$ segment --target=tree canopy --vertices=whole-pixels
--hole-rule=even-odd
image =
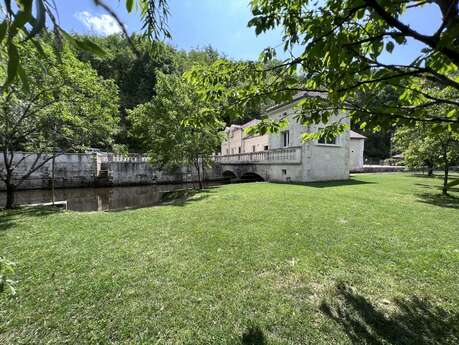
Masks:
[[[202,101],[187,82],[179,76],[159,74],[157,84],[156,94],[151,101],[140,105],[128,112],[128,116],[132,123],[131,134],[140,139],[144,149],[149,153],[153,163],[166,168],[186,165],[195,168],[201,184],[202,166],[208,164],[212,155],[218,150],[222,139],[220,133],[225,124],[215,120],[212,106]]]
[[[220,61],[208,69],[198,68],[188,75],[205,99],[209,100],[225,98],[232,100],[233,107],[227,110],[237,116],[240,110],[237,105],[254,102],[268,95],[278,102],[289,101],[296,92],[306,92],[309,96],[300,102],[297,109],[297,120],[302,123],[327,123],[330,116],[338,112],[346,112],[354,122],[363,127],[372,128],[390,127],[394,125],[413,125],[418,122],[445,123],[453,130],[459,131],[459,71],[459,29],[458,0],[417,1],[339,0],[314,1],[306,0],[283,1],[251,0],[253,17],[248,24],[259,34],[279,27],[283,32],[283,48],[289,57],[278,64],[267,68],[265,64],[276,56],[275,48],[267,48],[261,55],[261,63],[244,64]],[[424,34],[416,31],[403,22],[403,15],[427,6],[433,11],[438,8],[442,18],[440,25],[433,34]],[[423,47],[415,58],[406,64],[388,62],[387,54],[396,54],[407,47],[409,40],[419,42]],[[383,103],[372,101],[380,95],[381,90],[398,94],[398,98],[391,98]],[[334,132],[342,130],[343,126],[332,124],[327,130]],[[439,113],[437,105],[444,105]],[[276,75],[269,74],[275,69]],[[435,88],[426,87],[433,84]]]
[[[428,125],[424,123],[419,123],[412,127],[400,127],[395,133],[394,142],[395,140],[395,148],[403,154],[404,161],[407,166],[411,168],[416,168],[427,167],[432,173],[434,168],[439,168],[444,171],[444,182],[442,191],[445,196],[448,191],[448,178],[449,168],[459,161],[459,134],[453,132],[444,125],[440,124]]]
[[[9,84],[0,95],[0,149],[3,155],[3,162],[0,176],[10,193],[25,179],[49,161],[58,151],[81,151],[88,147],[110,147],[113,143],[113,138],[118,130],[118,101],[117,88],[113,81],[102,79],[88,64],[78,60],[71,50],[66,48],[57,56],[51,47],[44,45],[48,59],[42,59],[25,46],[21,46],[23,59],[23,68],[28,77],[26,85],[19,81]],[[21,165],[27,158],[34,160],[25,171]],[[7,75],[6,66],[2,65],[0,69],[0,77]],[[18,156],[19,151],[34,153]],[[12,206],[12,200],[8,199],[8,206]],[[0,54],[7,54],[1,50]]]
[[[142,145],[136,137],[126,135],[132,126],[126,115],[127,109],[132,109],[139,105],[150,101],[156,94],[157,74],[161,74],[181,76],[184,71],[191,69],[195,65],[208,65],[224,57],[212,47],[206,47],[202,49],[194,49],[187,52],[178,50],[162,42],[150,40],[140,35],[132,35],[131,40],[136,46],[137,54],[132,51],[126,38],[120,35],[113,35],[105,37],[89,37],[107,53],[103,56],[99,56],[87,51],[75,50],[80,60],[87,62],[104,78],[114,80],[119,89],[120,103],[120,119],[121,131],[115,140],[120,144],[126,145],[130,151],[142,151]]]

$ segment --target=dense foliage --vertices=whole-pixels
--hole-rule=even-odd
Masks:
[[[149,152],[152,161],[162,167],[180,167],[185,165],[196,169],[201,186],[202,168],[209,163],[212,155],[218,150],[221,139],[220,132],[224,124],[215,120],[214,108],[201,100],[191,86],[179,76],[158,74],[156,94],[151,101],[140,105],[127,113],[132,125],[131,134],[141,142],[143,149]]]
[[[7,207],[12,207],[14,189],[33,173],[39,169],[60,151],[80,151],[88,147],[108,148],[113,144],[113,138],[118,130],[118,98],[116,85],[110,80],[104,80],[89,65],[78,60],[71,50],[65,48],[57,56],[50,47],[42,45],[47,55],[46,61],[35,54],[27,45],[23,45],[20,50],[23,57],[23,69],[28,76],[26,84],[18,80],[6,86],[0,96],[0,149],[3,154],[3,162],[0,177],[6,183],[8,194]],[[18,157],[18,151],[35,153],[36,157],[27,170],[19,169],[23,160],[30,159],[30,155]],[[0,78],[8,74],[3,64],[0,68]]]
[[[459,131],[459,114],[458,109],[459,81],[458,77],[459,57],[458,35],[459,29],[458,1],[441,0],[435,1],[412,1],[340,0],[312,1],[308,0],[288,1],[251,0],[253,17],[249,24],[258,34],[275,28],[283,30],[284,51],[290,56],[280,64],[267,69],[263,63],[246,65],[222,61],[216,63],[209,69],[195,69],[189,76],[205,99],[231,99],[234,106],[227,110],[235,115],[241,112],[237,105],[243,105],[269,95],[278,102],[287,101],[297,92],[307,92],[309,96],[301,101],[298,106],[296,119],[303,124],[326,122],[336,112],[347,112],[354,123],[370,129],[389,128],[395,125],[413,125],[418,122],[445,123],[454,131]],[[442,20],[438,30],[431,35],[421,34],[403,23],[403,15],[410,11],[413,16],[420,8],[426,6],[433,10],[438,9]],[[423,46],[414,60],[406,64],[387,62],[386,54],[396,54],[407,47],[408,40],[416,41]],[[400,96],[381,103],[371,101],[380,94],[382,89]],[[324,135],[332,135],[346,127],[340,123],[334,123],[324,129]],[[263,62],[271,61],[275,55],[275,49],[267,48],[261,55]],[[426,88],[426,84],[432,84],[444,90],[444,95]],[[262,124],[259,130],[275,128],[275,123]],[[281,77],[273,77],[269,75],[274,68]],[[444,105],[441,112],[435,111],[437,105]]]
[[[161,73],[168,75],[180,75],[195,65],[208,65],[222,57],[219,53],[210,47],[203,49],[186,52],[177,50],[161,42],[151,41],[142,36],[133,35],[130,40],[136,45],[137,54],[131,49],[126,38],[119,35],[113,35],[106,37],[90,37],[94,42],[107,53],[103,56],[99,56],[86,51],[77,50],[79,58],[83,61],[89,62],[99,75],[105,78],[114,80],[119,89],[120,99],[120,117],[121,131],[115,140],[120,144],[127,145],[130,151],[142,151],[141,144],[137,138],[127,134],[131,127],[129,120],[126,116],[127,110],[132,109],[139,105],[150,101],[156,92],[157,75]]]
[[[394,139],[396,145],[396,149],[402,152],[405,163],[409,167],[414,168],[427,167],[431,175],[434,168],[441,168],[444,172],[444,180],[442,192],[445,196],[448,192],[448,182],[449,168],[454,165],[459,161],[459,134],[452,132],[446,125],[428,125],[424,123],[419,123],[413,127],[404,127],[397,129]]]

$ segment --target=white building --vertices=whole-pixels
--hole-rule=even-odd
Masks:
[[[255,174],[267,181],[290,182],[303,182],[333,180],[344,180],[349,178],[349,173],[352,167],[363,165],[363,138],[355,138],[355,145],[353,139],[351,145],[350,131],[346,131],[333,140],[318,139],[305,142],[302,141],[302,134],[314,132],[325,125],[317,125],[303,126],[294,119],[296,103],[305,96],[299,94],[291,103],[273,107],[268,110],[268,116],[272,119],[280,120],[284,118],[288,118],[288,125],[281,133],[268,135],[250,136],[245,135],[244,129],[257,124],[260,120],[253,120],[243,125],[233,125],[225,130],[227,134],[227,140],[221,144],[221,155],[218,160],[222,167],[223,173],[228,175],[232,174],[243,179],[244,174]],[[333,122],[340,121],[349,125],[348,117],[336,116],[329,121]],[[359,135],[354,132],[353,136]]]
[[[351,172],[356,172],[363,171],[364,159],[364,145],[366,137],[360,134],[350,130],[350,158],[349,156],[350,162],[350,168],[349,166]]]

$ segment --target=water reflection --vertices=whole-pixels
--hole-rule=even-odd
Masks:
[[[83,188],[61,189],[55,190],[55,201],[62,201],[67,200],[68,204],[68,209],[81,212],[98,211],[119,210],[129,208],[133,208],[146,207],[170,202],[181,198],[185,198],[192,185],[157,185],[103,188]],[[16,192],[16,204],[22,205],[51,202],[51,190],[28,190]],[[4,192],[0,192],[0,205],[4,205],[6,196]]]

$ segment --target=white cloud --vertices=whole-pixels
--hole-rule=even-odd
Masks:
[[[119,33],[123,30],[121,28],[114,18],[107,14],[103,14],[98,16],[94,15],[87,11],[83,11],[75,14],[75,17],[83,23],[87,27],[92,31],[97,34],[104,35],[109,35]]]

